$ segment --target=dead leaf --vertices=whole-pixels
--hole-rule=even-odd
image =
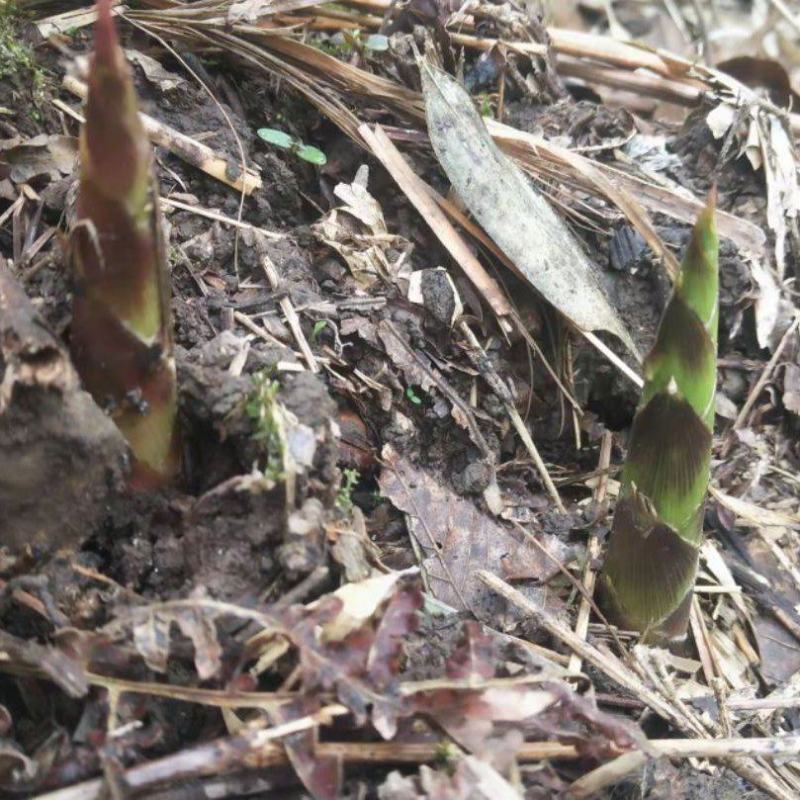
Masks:
[[[429,136],[439,161],[459,196],[485,230],[515,264],[522,276],[554,306],[580,329],[585,331],[606,330],[618,337],[633,354],[636,350],[630,336],[600,287],[595,267],[562,221],[519,169],[496,147],[470,97],[454,79],[426,61],[421,61],[420,68],[425,99]]]
[[[780,301],[780,286],[775,276],[768,266],[759,260],[754,260],[750,262],[752,276],[758,287],[758,291],[754,301],[754,310],[756,321],[756,334],[759,346],[766,349],[770,346],[772,336],[778,325],[781,316]]]
[[[351,184],[339,183],[333,192],[345,205],[333,209],[313,227],[319,239],[338,253],[345,262],[356,280],[365,288],[373,286],[382,276],[395,277],[386,253],[389,248],[400,251],[407,249],[408,243],[401,237],[388,234],[381,206],[367,190],[369,173],[367,165],[362,165]]]
[[[706,117],[706,121],[715,139],[722,139],[736,120],[738,112],[736,106],[732,104],[723,102],[718,104]]]
[[[334,189],[334,194],[345,203],[342,209],[359,220],[375,234],[385,234],[387,231],[381,207],[377,200],[368,192],[367,187],[369,175],[369,169],[367,165],[360,165],[352,184],[339,183]]]
[[[190,639],[194,647],[194,663],[200,680],[207,680],[218,674],[221,666],[222,649],[218,640],[215,622],[216,613],[198,605],[166,608],[152,607],[132,609],[133,633],[135,646],[150,668],[161,673],[166,672],[170,651],[171,627],[174,622],[183,635]]]
[[[28,140],[18,137],[0,142],[0,151],[8,165],[7,171],[9,179],[16,184],[29,182],[37,178],[46,178],[50,181],[58,181],[62,176],[72,174],[77,153],[77,140],[70,136],[41,134]]]
[[[793,138],[788,132],[783,121],[775,115],[764,112],[757,112],[759,116],[762,150],[767,188],[767,221],[775,236],[775,255],[779,281],[783,279],[785,269],[786,249],[786,239],[790,227],[795,224],[800,210],[800,186],[797,175],[798,167]]]
[[[167,93],[186,86],[186,80],[180,76],[168,70],[157,60],[145,54],[133,49],[125,49],[126,57],[140,68],[148,82],[155,86],[162,93]]]
[[[370,680],[380,688],[386,689],[399,672],[403,645],[410,631],[415,630],[417,626],[417,616],[423,604],[423,596],[416,588],[401,586],[394,594],[388,604],[376,631],[375,637],[367,659],[367,669]]]
[[[406,572],[393,572],[386,574],[380,574],[357,583],[348,583],[332,594],[342,603],[338,615],[321,626],[322,637],[323,642],[332,642],[341,641],[364,625],[366,621],[373,617],[378,609],[388,598],[401,578],[410,573]],[[308,607],[312,612],[317,606],[317,602]],[[326,594],[325,600],[332,596]]]
[[[495,665],[494,640],[484,632],[479,624],[473,621],[466,621],[464,625],[464,631],[461,643],[452,653],[446,665],[446,672],[448,677],[458,680],[478,679],[483,680],[493,677],[495,673]]]
[[[433,476],[403,458],[388,444],[382,454],[385,465],[379,479],[380,490],[397,508],[406,513],[410,534],[416,538],[425,557],[423,567],[428,574],[431,590],[436,598],[458,609],[478,610],[490,617],[496,608],[496,601],[492,593],[472,575],[476,564],[501,576],[513,570],[515,579],[546,581],[559,569],[518,531],[506,529],[493,519],[479,511],[472,501],[463,499],[439,483]],[[568,559],[568,549],[557,538],[540,536],[549,551],[559,560]]]

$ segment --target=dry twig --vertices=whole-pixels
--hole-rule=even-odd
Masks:
[[[178,157],[220,181],[248,195],[262,187],[261,176],[250,166],[242,175],[241,169],[204,144],[145,114],[139,113],[148,137],[156,144],[165,148]],[[85,99],[88,93],[87,85],[74,76],[66,75],[63,82],[65,88],[79,98]]]

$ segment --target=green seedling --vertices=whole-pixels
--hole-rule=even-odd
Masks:
[[[310,163],[320,166],[324,166],[327,162],[326,155],[319,149],[307,144],[281,130],[269,128],[262,128],[257,131],[258,136],[263,140],[273,145],[290,151],[298,157]]]
[[[319,320],[315,323],[313,328],[311,337],[312,343],[316,343],[320,336],[327,326],[328,322],[324,320]]]
[[[412,387],[408,387],[406,390],[406,397],[412,404],[417,405],[421,405],[423,401],[416,393]]]
[[[281,385],[266,372],[260,372],[253,376],[253,388],[246,405],[246,410],[254,426],[253,439],[259,443],[265,455],[266,461],[263,471],[266,477],[277,482],[283,479],[284,471],[283,441],[280,423],[276,415],[276,398]]]
[[[360,480],[361,476],[358,470],[348,468],[343,471],[343,480],[337,494],[336,504],[344,513],[349,513],[353,507],[352,492]]]

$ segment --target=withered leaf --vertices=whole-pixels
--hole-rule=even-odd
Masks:
[[[494,519],[479,511],[472,501],[460,497],[436,480],[434,476],[402,457],[388,444],[381,453],[385,466],[379,478],[381,491],[397,508],[406,513],[409,531],[417,540],[425,558],[422,566],[428,574],[431,591],[437,599],[460,610],[472,610],[480,618],[490,618],[497,610],[497,598],[473,574],[476,564],[505,577],[543,581],[552,576],[558,569],[554,561],[545,556],[520,531],[505,528]],[[538,539],[556,559],[563,561],[568,551],[560,540],[551,536],[538,535]],[[526,586],[525,591],[544,592]]]

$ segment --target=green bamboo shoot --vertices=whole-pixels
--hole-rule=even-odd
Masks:
[[[621,627],[641,631],[646,642],[665,643],[680,640],[686,632],[697,567],[709,473],[715,406],[718,308],[718,241],[715,223],[715,194],[712,190],[707,206],[699,215],[670,300],[661,319],[655,343],[644,364],[645,385],[634,420],[601,584],[609,617]]]

